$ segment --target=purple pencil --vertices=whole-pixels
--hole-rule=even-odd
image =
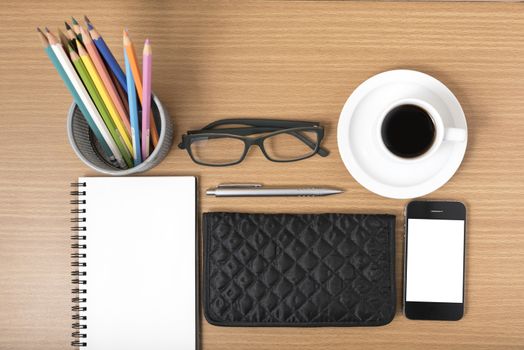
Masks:
[[[142,79],[143,83],[142,96],[142,134],[141,138],[142,144],[142,157],[144,161],[149,155],[150,131],[151,91],[152,56],[151,46],[149,39],[146,39],[143,51],[143,68],[142,72],[143,76]]]

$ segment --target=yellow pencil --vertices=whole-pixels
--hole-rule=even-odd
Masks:
[[[128,149],[133,156],[134,154],[132,143],[113,103],[98,73],[85,48],[77,42],[78,48],[78,53],[82,61],[93,81],[105,105],[108,110],[111,117],[123,139]]]

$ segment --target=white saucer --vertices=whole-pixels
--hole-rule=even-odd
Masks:
[[[365,81],[354,91],[346,102],[340,116],[337,133],[339,152],[346,167],[355,180],[369,190],[384,197],[397,198],[412,198],[422,196],[434,191],[444,185],[454,174],[460,165],[464,156],[467,144],[467,139],[463,142],[444,142],[435,153],[424,159],[405,161],[397,160],[381,148],[376,137],[378,119],[387,107],[396,101],[407,98],[415,98],[427,101],[435,108],[448,126],[467,129],[466,119],[460,104],[454,95],[443,83],[424,73],[408,70],[394,70],[378,74]]]

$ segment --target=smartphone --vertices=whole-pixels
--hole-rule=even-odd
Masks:
[[[407,206],[405,212],[404,289],[404,313],[407,318],[421,320],[458,320],[462,318],[464,313],[465,246],[466,228],[466,209],[463,203],[448,201],[412,201]]]

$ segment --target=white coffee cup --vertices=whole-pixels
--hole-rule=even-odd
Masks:
[[[434,106],[424,100],[413,98],[408,98],[404,99],[398,100],[388,106],[377,120],[376,134],[377,142],[380,146],[382,150],[394,159],[403,162],[410,162],[419,161],[428,158],[440,148],[444,142],[464,142],[467,137],[467,132],[465,129],[453,127],[447,124]],[[433,142],[429,148],[425,152],[418,156],[410,158],[398,156],[390,151],[387,147],[382,136],[382,126],[385,118],[392,109],[403,105],[413,105],[423,109],[430,117],[432,119],[435,130]]]

